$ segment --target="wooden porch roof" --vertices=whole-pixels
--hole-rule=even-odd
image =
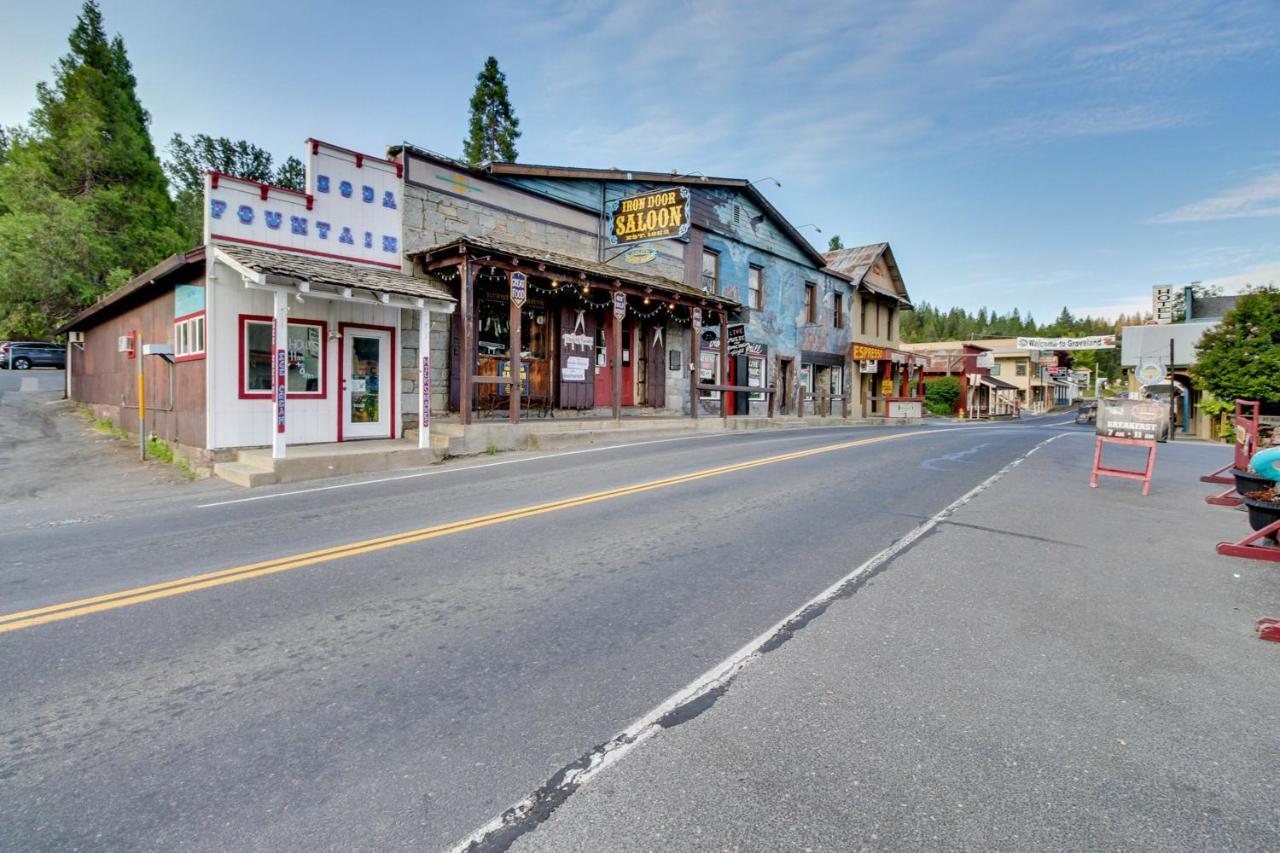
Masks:
[[[691,286],[681,281],[633,271],[599,262],[488,238],[464,237],[408,254],[417,259],[428,272],[441,267],[456,264],[466,256],[481,264],[522,271],[528,274],[562,278],[567,281],[589,281],[598,287],[613,287],[643,293],[650,290],[663,293],[689,305],[707,304],[733,311],[742,307],[738,302]]]

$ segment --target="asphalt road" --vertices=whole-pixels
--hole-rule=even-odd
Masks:
[[[0,611],[9,614],[81,601],[78,609],[0,626],[0,666],[5,712],[0,719],[0,849],[440,849],[463,837],[884,547],[1054,432],[1056,419],[966,428],[832,429],[704,437],[606,450],[486,460],[434,469],[425,477],[271,494],[182,492],[81,524],[54,528],[0,523]],[[171,597],[144,591],[105,611],[82,599],[354,543],[364,546],[242,573],[221,586],[193,584]],[[742,467],[747,463],[891,434],[902,437]],[[616,495],[608,491],[665,479],[674,481]],[[417,530],[407,541],[368,541]],[[473,519],[533,507],[506,519]]]

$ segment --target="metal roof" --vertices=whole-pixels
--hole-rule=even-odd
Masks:
[[[825,257],[827,266],[832,270],[845,274],[854,285],[910,304],[909,296],[889,243],[882,242],[867,245],[842,249],[826,253]],[[883,256],[891,277],[901,289],[901,293],[878,286],[866,280],[866,276],[878,259]]]

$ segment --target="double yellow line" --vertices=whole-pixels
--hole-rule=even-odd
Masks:
[[[699,471],[614,489],[433,526],[245,565],[0,616],[0,634],[42,624],[137,604],[316,564],[383,550],[531,517],[749,469],[887,441],[932,431],[916,430],[832,444]]]

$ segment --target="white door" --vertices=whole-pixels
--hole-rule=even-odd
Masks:
[[[342,382],[341,401],[343,424],[343,439],[362,438],[390,438],[391,401],[394,381],[390,371],[390,333],[386,331],[348,328],[343,333]]]

